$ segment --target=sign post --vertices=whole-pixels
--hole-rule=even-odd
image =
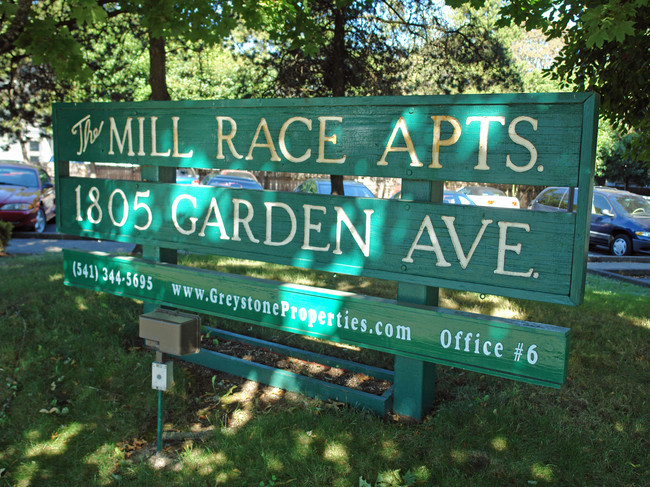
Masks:
[[[463,325],[448,325],[449,314],[438,308],[438,287],[572,305],[583,301],[598,102],[594,94],[538,94],[224,101],[58,104],[53,108],[59,232],[142,244],[144,260],[65,253],[66,283],[144,299],[147,311],[163,304],[387,351],[396,354],[393,407],[397,413],[420,418],[433,399],[434,363],[442,363],[559,388],[565,378],[568,353],[568,329],[498,319],[499,325],[480,315],[462,314]],[[367,297],[343,297],[329,291],[338,309],[313,289],[300,293],[294,288],[177,267],[175,250],[180,249],[398,281],[398,301],[382,307],[392,321],[367,310]],[[242,190],[173,184],[175,167],[212,169],[235,168],[251,170],[403,178],[402,200],[394,200]],[[441,204],[444,181],[578,187],[579,196],[575,214]],[[68,163],[72,161],[143,164],[143,182],[70,177]]]

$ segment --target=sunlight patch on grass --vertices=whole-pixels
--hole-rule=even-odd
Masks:
[[[492,448],[497,451],[501,452],[506,450],[507,448],[507,442],[506,438],[502,436],[498,436],[493,439],[491,443]]]
[[[536,463],[532,467],[531,472],[534,478],[546,481],[547,482],[552,482],[555,480],[554,477],[553,467],[552,465]]]
[[[343,343],[334,342],[320,338],[307,336],[300,337],[307,341],[311,341],[313,342],[326,344],[335,347],[353,351],[362,351],[361,347],[350,345]]]
[[[22,464],[17,467],[17,474],[13,477],[20,480],[16,483],[16,487],[25,487],[33,485],[32,480],[36,474],[38,470],[38,465],[36,461],[31,461],[31,462]]]
[[[86,299],[82,296],[76,296],[75,299],[75,303],[78,310],[83,311],[87,311],[88,309],[87,305],[86,304]]]
[[[50,440],[36,444],[27,450],[26,457],[31,458],[43,455],[58,455],[66,451],[69,441],[70,441],[84,430],[84,426],[79,423],[73,423],[69,425],[64,425],[57,431],[53,433]]]
[[[122,452],[116,448],[114,444],[105,443],[96,450],[85,457],[85,463],[87,464],[96,466],[98,472],[97,479],[98,485],[110,485],[113,480],[111,476],[115,469],[118,459],[122,456]]]
[[[400,452],[398,447],[394,440],[387,440],[382,442],[381,456],[387,460],[391,460],[398,456]]]
[[[63,280],[63,276],[64,277],[62,273],[56,273],[49,276],[49,282],[54,282]]]
[[[263,451],[261,455],[266,467],[270,471],[279,472],[284,469],[284,465],[279,456],[273,452],[269,452]]]
[[[462,450],[455,449],[451,451],[451,457],[454,462],[458,464],[464,464],[468,461],[468,456],[466,452]]]
[[[212,453],[200,448],[189,447],[185,449],[182,455],[182,460],[184,465],[195,470],[202,475],[209,475],[215,472],[215,468],[226,466],[228,459],[225,453],[221,452]]]
[[[338,442],[332,442],[328,443],[324,451],[323,456],[325,459],[333,462],[347,464],[349,459],[346,447]]]
[[[311,446],[313,441],[313,436],[314,436],[312,431],[302,432],[301,430],[296,436],[296,441],[295,448],[298,454],[302,457],[307,457],[310,453]]]

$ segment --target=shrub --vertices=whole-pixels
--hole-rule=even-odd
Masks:
[[[7,246],[11,238],[13,228],[12,224],[8,222],[0,221],[0,252],[4,250]]]

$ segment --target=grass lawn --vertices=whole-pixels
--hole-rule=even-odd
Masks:
[[[439,486],[650,486],[650,293],[647,289],[589,274],[584,305],[570,307],[443,290],[441,301],[443,307],[570,327],[572,331],[568,382],[559,390],[535,386],[438,365],[435,404],[422,423],[414,423],[391,417],[381,418],[331,402],[321,402],[177,361],[174,388],[165,395],[165,431],[199,432],[196,438],[165,442],[166,465],[161,468],[143,454],[156,444],[157,394],[151,388],[151,362],[156,358],[137,335],[142,302],[64,286],[61,255],[0,257],[0,486],[101,486],[105,485],[164,486],[381,486],[396,485]],[[270,278],[329,286],[392,297],[396,291],[392,283],[344,277],[229,260],[217,261],[192,255],[181,263]],[[385,354],[339,347],[242,324],[206,317],[215,326],[259,336],[268,335],[295,346],[318,350],[391,369],[393,359]]]

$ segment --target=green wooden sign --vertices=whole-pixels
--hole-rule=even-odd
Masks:
[[[394,407],[397,412],[419,418],[432,397],[430,361],[559,388],[566,376],[569,331],[563,328],[449,311],[434,307],[434,286],[574,305],[583,300],[598,110],[598,96],[587,93],[540,94],[119,103],[55,104],[53,113],[59,232],[143,244],[145,257],[159,261],[176,248],[329,271],[397,280],[400,303],[239,277],[128,258],[69,252],[65,256],[66,283],[304,334],[396,353]],[[315,174],[402,178],[405,197],[402,201],[174,185],[174,167],[223,168]],[[578,187],[578,201],[575,213],[556,213],[441,204],[443,181]],[[103,180],[71,177],[70,161],[142,164],[143,182]]]
[[[59,180],[60,192],[71,196],[60,200],[59,228],[62,232],[106,239],[123,240],[244,258],[336,272],[369,276],[495,294],[564,303],[578,302],[581,296],[572,294],[572,280],[583,278],[572,274],[572,249],[575,237],[575,213],[548,213],[491,208],[364,198],[358,199],[263,191],[232,190],[216,187],[73,178],[66,177]]]
[[[64,250],[65,284],[102,291],[247,322],[290,332],[392,353],[409,357],[541,385],[560,387],[566,377],[570,329],[542,324],[505,319],[437,308],[400,304],[393,301],[357,295],[178,266],[152,263],[129,257],[115,257],[103,254]]]
[[[216,168],[239,168],[251,170],[392,177],[433,180],[492,182],[534,185],[578,186],[580,180],[580,163],[593,138],[595,99],[593,94],[547,94],[336,98],[308,99],[68,104],[55,104],[55,139],[59,141],[58,156],[61,160],[144,164],[158,166]]]

